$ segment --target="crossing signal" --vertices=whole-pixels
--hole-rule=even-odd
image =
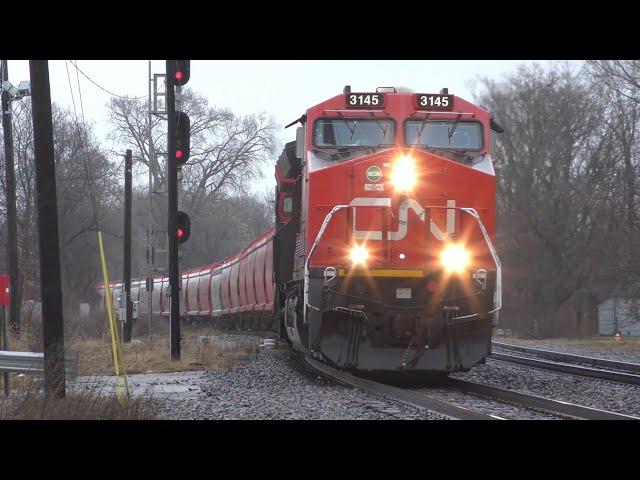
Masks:
[[[187,241],[190,235],[190,217],[186,213],[181,211],[176,211],[176,236],[180,244]]]
[[[172,73],[172,79],[173,85],[178,86],[182,86],[189,82],[190,76],[190,60],[174,60],[175,64],[174,69]]]
[[[186,163],[190,155],[190,120],[188,115],[184,112],[175,112],[176,124],[175,151],[175,158],[178,166]]]

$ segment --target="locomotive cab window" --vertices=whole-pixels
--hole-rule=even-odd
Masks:
[[[415,146],[449,149],[470,150],[477,150],[482,148],[483,144],[482,125],[477,122],[465,122],[452,120],[434,121],[408,120],[405,124],[405,144]]]
[[[313,134],[313,144],[316,149],[316,153],[327,153],[336,155],[340,152],[348,155],[358,150],[395,145],[395,121],[387,119],[350,119],[320,119],[315,122]],[[346,155],[340,155],[341,158]]]

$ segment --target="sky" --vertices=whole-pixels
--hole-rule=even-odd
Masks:
[[[190,81],[187,86],[209,98],[210,104],[229,108],[237,114],[250,114],[264,111],[272,115],[278,124],[277,136],[281,147],[283,143],[295,139],[295,127],[284,130],[284,126],[301,116],[308,108],[340,93],[345,85],[351,85],[353,91],[374,91],[377,86],[405,86],[422,92],[437,92],[446,86],[451,93],[472,101],[479,79],[486,77],[498,79],[513,71],[521,64],[536,62],[531,60],[454,60],[450,61],[330,60],[236,60],[192,60]],[[148,96],[148,60],[77,60],[78,67],[94,81],[118,96]],[[111,97],[80,74],[79,78],[86,121],[94,124],[95,133],[106,149],[119,150],[119,146],[108,138],[109,130],[106,105]],[[50,60],[49,65],[52,102],[72,108],[72,103],[69,82],[64,60]],[[16,86],[23,80],[29,80],[28,60],[9,60],[9,80]],[[275,185],[272,164],[265,168],[265,178],[254,185],[256,191]],[[79,109],[78,90],[75,70],[69,62],[68,66],[77,108]],[[152,73],[164,73],[165,60],[152,60]],[[545,66],[550,61],[539,61]]]

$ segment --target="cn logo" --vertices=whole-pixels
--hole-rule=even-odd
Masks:
[[[357,207],[391,207],[391,198],[355,198],[350,204],[353,214],[353,235],[355,239],[382,240],[382,231],[368,231],[356,229],[356,217]],[[427,216],[425,210],[416,200],[410,199],[406,199],[400,203],[399,207],[398,218],[399,227],[397,231],[391,231],[387,232],[387,239],[391,241],[397,241],[401,240],[406,236],[408,227],[408,211],[413,210],[424,223]],[[438,241],[443,241],[455,233],[455,208],[456,204],[455,200],[447,200],[447,207],[452,207],[447,209],[446,218],[446,232],[443,233],[434,221],[430,219],[430,232]]]

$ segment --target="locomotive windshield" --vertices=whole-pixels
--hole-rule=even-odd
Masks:
[[[395,123],[391,120],[384,119],[380,120],[376,119],[321,119],[315,122],[314,129],[314,146],[321,149],[325,148],[374,147],[390,145],[395,143]]]
[[[468,150],[476,150],[482,148],[482,133],[481,124],[477,122],[433,121],[428,121],[412,120],[405,123],[405,141],[407,145],[412,145],[437,148]]]

